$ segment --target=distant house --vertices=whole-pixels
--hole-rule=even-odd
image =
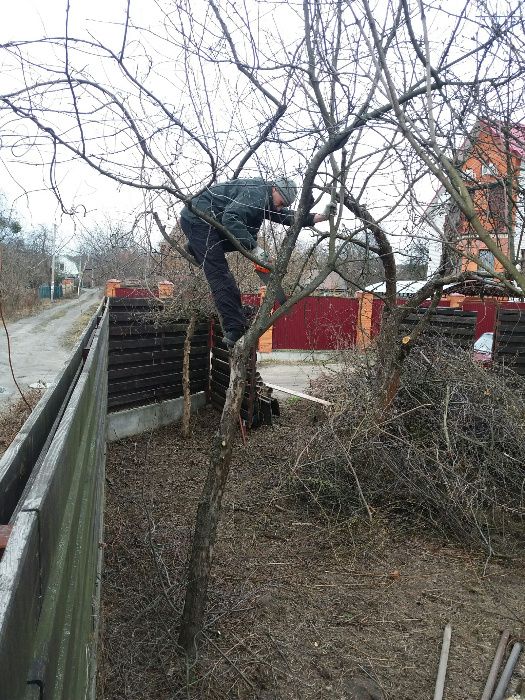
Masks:
[[[79,276],[79,269],[78,265],[72,257],[67,255],[60,254],[55,256],[55,274],[56,274],[63,278],[75,278]]]
[[[315,296],[348,296],[350,292],[348,284],[344,278],[336,272],[332,271],[318,287],[313,294]],[[302,281],[302,285],[309,283],[319,272],[318,270],[314,270],[305,277]]]
[[[467,139],[458,157],[459,169],[476,208],[480,221],[503,252],[517,264],[525,263],[525,203],[523,194],[525,190],[525,125],[513,125],[508,129],[504,125],[479,121]],[[449,242],[456,252],[456,271],[473,271],[488,268],[500,272],[502,267],[493,254],[477,237],[473,228],[465,216],[451,200],[450,196],[442,186],[436,193],[425,214],[421,230],[421,239],[427,241],[429,249],[429,277],[436,271],[440,260],[444,242]],[[479,261],[473,260],[472,256],[478,257]]]

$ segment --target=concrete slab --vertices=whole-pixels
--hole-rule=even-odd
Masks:
[[[182,417],[183,409],[183,397],[165,401],[154,404],[132,408],[125,410],[108,414],[107,421],[107,441],[111,442],[143,433],[175,422]],[[192,396],[192,413],[206,404],[206,392],[200,392]]]
[[[315,393],[309,388],[311,380],[316,378],[323,374],[329,374],[340,369],[342,364],[335,362],[317,361],[312,363],[298,362],[285,362],[265,361],[257,363],[257,368],[261,375],[264,382],[277,385],[300,392],[310,394],[315,396]],[[280,401],[285,401],[291,399],[290,395],[280,391],[274,390],[273,395]]]

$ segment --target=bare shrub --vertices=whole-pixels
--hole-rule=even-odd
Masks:
[[[379,415],[373,391],[374,366],[365,362],[362,356],[354,355],[342,375],[326,380],[323,390],[333,403],[328,420],[323,422],[310,442],[298,456],[293,474],[301,486],[301,493],[330,516],[355,513],[360,509],[371,518],[376,510],[399,517],[412,526],[422,526],[464,542],[481,544],[491,553],[497,550],[503,537],[507,540],[513,529],[524,517],[525,455],[525,380],[506,367],[488,371],[474,362],[470,353],[443,343],[432,343],[415,348],[403,367],[400,390],[389,414]]]

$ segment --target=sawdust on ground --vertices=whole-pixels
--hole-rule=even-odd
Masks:
[[[501,630],[508,626],[515,636],[524,636],[525,561],[490,561],[449,542],[432,539],[382,517],[377,511],[371,523],[358,519],[337,524],[324,519],[320,513],[307,510],[289,476],[296,450],[302,447],[320,409],[285,403],[277,424],[250,432],[245,447],[240,440],[235,450],[215,555],[204,642],[196,667],[186,670],[176,654],[178,623],[183,602],[184,581],[193,520],[206,469],[209,444],[220,414],[207,407],[194,419],[191,439],[181,440],[178,425],[108,446],[103,623],[99,667],[99,695],[100,700],[237,699],[248,700],[353,699],[352,677],[371,678],[379,690],[369,698],[408,700],[432,697],[444,625],[452,622],[453,632],[446,693],[447,700],[480,697]]]

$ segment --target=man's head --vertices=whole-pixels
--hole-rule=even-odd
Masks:
[[[286,177],[276,178],[273,183],[272,194],[273,204],[276,209],[280,209],[284,207],[289,207],[295,201],[298,191],[298,187],[294,181]]]

